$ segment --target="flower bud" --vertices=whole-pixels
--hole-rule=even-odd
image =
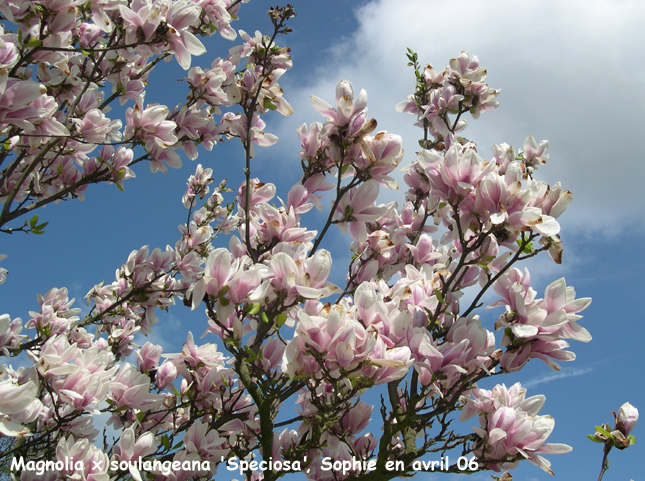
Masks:
[[[157,371],[155,381],[156,386],[161,389],[164,389],[177,378],[177,374],[178,374],[176,366],[170,362],[164,362],[161,366]]]
[[[625,437],[628,436],[637,423],[639,415],[638,410],[628,402],[621,406],[616,416],[616,429],[620,431]]]

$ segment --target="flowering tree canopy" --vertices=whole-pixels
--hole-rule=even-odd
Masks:
[[[553,369],[575,358],[568,341],[591,341],[579,315],[590,303],[559,278],[539,298],[521,261],[540,255],[562,262],[559,217],[572,201],[572,192],[537,179],[536,171],[548,160],[548,142],[527,138],[520,150],[505,144],[493,146],[490,161],[464,135],[468,115],[474,119],[498,105],[477,57],[461,51],[443,70],[421,65],[411,49],[407,56],[416,77],[415,91],[395,108],[414,115],[420,130],[420,150],[404,168],[405,198],[402,203],[377,204],[380,189],[398,189],[395,173],[403,158],[402,137],[377,129],[377,120],[367,115],[368,94],[343,79],[336,87],[334,106],[313,95],[310,101],[321,118],[298,129],[302,178],[280,198],[275,185],[252,177],[255,148],[273,145],[278,137],[265,131],[264,116],[274,111],[286,116],[293,112],[277,80],[292,66],[289,50],[276,44],[294,13],[291,6],[270,9],[271,34],[236,32],[231,26],[244,0],[43,0],[28,2],[0,0],[0,168],[0,231],[41,234],[45,226],[32,211],[60,200],[91,195],[90,184],[106,182],[122,187],[138,163],[147,162],[152,172],[181,167],[181,155],[195,161],[200,145],[210,151],[218,141],[240,139],[245,181],[233,191],[210,168],[198,163],[181,200],[189,213],[174,247],[133,250],[110,283],[97,284],[87,295],[90,312],[82,318],[65,288],[54,288],[37,298],[41,307],[26,320],[0,315],[0,434],[17,439],[0,457],[12,461],[13,475],[21,479],[209,479],[223,465],[235,465],[248,480],[272,480],[299,470],[313,480],[352,479],[387,480],[419,471],[425,455],[455,453],[453,463],[441,461],[442,472],[512,469],[524,459],[551,473],[546,455],[569,452],[569,445],[547,442],[555,419],[541,413],[545,396],[528,396],[521,384],[482,389],[477,382],[522,369],[531,359],[540,359]],[[159,329],[157,312],[178,304],[204,312],[200,343],[189,331],[181,353],[164,353],[158,344],[134,345],[135,336]],[[187,101],[174,108],[146,102],[146,88],[154,88],[154,67],[162,60],[174,59],[186,72]],[[335,225],[349,236],[352,255],[344,285],[331,283],[332,258],[326,236]],[[620,409],[613,433],[602,427],[592,438],[609,446],[628,447],[639,412],[628,403]],[[213,59],[210,68],[191,67],[191,57],[207,52],[199,38],[214,34],[235,43],[224,58]],[[308,213],[314,207],[325,212],[326,222],[315,231],[305,226]],[[479,318],[483,307],[499,308],[495,324],[487,327]],[[110,118],[110,108],[118,102],[125,110],[123,119]],[[102,414],[114,435],[100,436]],[[499,298],[485,307],[483,297],[493,291]],[[380,405],[374,410],[372,391],[381,395]],[[42,461],[55,467],[38,473]]]

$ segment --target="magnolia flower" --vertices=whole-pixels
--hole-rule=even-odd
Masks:
[[[557,443],[545,443],[554,428],[555,420],[550,416],[538,415],[545,401],[545,396],[536,396],[525,398],[526,390],[517,383],[508,389],[503,385],[498,385],[490,391],[476,389],[472,392],[476,399],[469,399],[459,420],[468,419],[476,413],[479,414],[480,427],[472,427],[476,434],[481,438],[482,442],[474,452],[481,463],[485,463],[493,470],[499,472],[503,468],[512,468],[516,466],[518,457],[526,459],[550,474],[554,474],[550,468],[551,463],[538,454],[559,454],[571,451],[571,446]]]
[[[523,149],[519,152],[524,158],[524,162],[526,166],[530,171],[536,168],[538,165],[545,164],[549,157],[546,153],[549,147],[549,142],[546,140],[542,140],[538,145],[532,136],[528,136],[523,145]]]
[[[186,70],[190,67],[191,61],[191,55],[199,56],[206,53],[206,49],[202,43],[189,30],[193,25],[198,24],[201,12],[201,8],[196,4],[189,2],[173,2],[169,10],[167,17],[168,30],[167,37],[169,50],[174,53],[175,58],[180,66]]]
[[[334,108],[326,102],[315,96],[311,96],[311,103],[315,110],[331,119],[339,126],[345,126],[364,111],[367,103],[367,95],[366,91],[362,89],[359,94],[358,98],[355,99],[352,83],[346,80],[341,80],[336,87],[336,100],[337,108]]]
[[[344,232],[346,225],[345,223],[349,223],[349,232],[352,238],[360,242],[364,242],[367,237],[367,230],[366,223],[375,221],[388,210],[386,206],[376,206],[374,202],[378,196],[379,189],[378,184],[375,180],[368,180],[359,187],[351,189],[340,201],[337,206],[336,211],[337,222]]]
[[[100,143],[106,141],[106,139],[117,141],[121,139],[120,129],[123,123],[119,120],[111,120],[101,111],[97,109],[91,109],[82,118],[72,119],[76,126],[77,130],[85,140],[91,143]]]
[[[10,356],[7,347],[16,347],[22,342],[28,339],[28,336],[19,334],[23,328],[21,319],[17,318],[12,321],[8,314],[0,315],[0,353],[6,356]]]
[[[21,437],[29,433],[29,429],[14,421],[12,421],[10,415],[14,415],[22,413],[32,404],[38,393],[38,385],[35,378],[33,369],[28,371],[21,367],[17,372],[11,372],[11,378],[0,381],[0,434],[6,436]],[[1,376],[5,366],[0,365],[0,374]]]
[[[135,367],[131,364],[123,364],[121,368],[109,386],[110,392],[110,398],[117,407],[122,408],[131,408],[143,410],[150,410],[157,406],[161,403],[162,399],[161,395],[151,393],[150,388],[151,382],[149,376],[139,373]]]
[[[96,481],[110,479],[107,473],[109,466],[109,459],[107,455],[90,443],[89,439],[75,439],[74,435],[70,435],[65,438],[61,437],[56,447],[56,459],[63,467],[59,474],[65,479],[76,479],[85,481],[96,480]],[[80,471],[75,468],[81,467]]]
[[[148,151],[155,144],[165,149],[177,142],[177,138],[175,132],[177,125],[174,121],[166,120],[169,114],[168,107],[156,104],[149,105],[144,109],[142,103],[138,102],[134,107],[126,109],[126,127],[124,133],[125,139],[133,139],[138,137],[145,141]]]
[[[621,406],[616,416],[616,429],[620,431],[626,438],[630,433],[637,423],[639,415],[638,410],[628,402]]]
[[[157,446],[155,438],[152,432],[146,432],[142,434],[137,438],[133,426],[122,431],[118,446],[114,447],[113,461],[129,461],[128,466],[129,472],[136,481],[142,481],[141,475],[135,464],[137,461],[153,453],[157,450]]]

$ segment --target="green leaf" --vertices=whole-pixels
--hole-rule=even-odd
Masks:
[[[257,356],[249,346],[244,346],[244,350],[247,355],[247,357],[243,359],[244,362],[249,363],[253,362],[257,360]]]
[[[31,48],[33,48],[41,46],[43,42],[42,41],[42,40],[36,38],[32,38],[27,42],[26,47]]]
[[[613,440],[613,437],[611,433],[606,430],[601,426],[595,426],[595,430],[599,433],[607,437],[608,438]]]
[[[268,98],[265,98],[264,101],[264,108],[266,108],[273,111],[277,109],[277,106],[271,102]]]
[[[183,441],[179,441],[179,442],[175,444],[172,448],[172,450],[176,450],[177,449],[183,445]]]
[[[533,253],[533,249],[532,242],[528,242],[522,249],[522,253],[529,254]],[[521,238],[517,238],[519,239],[516,239],[516,242],[519,247],[522,247],[523,241]]]
[[[634,445],[636,443],[636,439],[635,436],[631,435],[627,436],[627,438],[629,441],[629,445]]]
[[[438,301],[443,304],[444,300],[443,301],[443,297],[439,289],[435,289],[434,291],[435,295],[436,296]]]
[[[164,434],[161,441],[163,446],[166,450],[170,450],[171,447],[170,440],[167,434]]]
[[[258,303],[253,303],[249,305],[248,304],[248,309],[247,314],[249,315],[253,315],[258,313],[260,309],[260,304]]]
[[[36,215],[30,219],[29,224],[31,229],[33,229],[35,227],[38,220],[38,215]]]
[[[262,322],[267,323],[267,325],[270,321],[266,313],[267,312],[262,312],[261,317]]]
[[[136,417],[139,423],[142,423],[144,418],[144,413],[142,412],[138,412],[136,415]]]
[[[350,165],[349,163],[345,163],[345,164],[341,166],[340,172],[341,178],[345,173]]]
[[[283,314],[278,314],[275,319],[276,326],[279,328],[283,325],[284,325],[287,319],[287,316]]]
[[[588,433],[587,438],[596,443],[604,444],[604,441],[603,441],[595,436],[593,435],[589,435]]]

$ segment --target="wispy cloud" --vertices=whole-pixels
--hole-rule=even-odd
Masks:
[[[551,141],[549,166],[541,170],[538,177],[552,183],[559,179],[564,187],[575,193],[576,200],[561,222],[582,232],[620,233],[625,226],[645,227],[642,221],[645,192],[640,186],[645,170],[642,153],[635,147],[634,139],[639,139],[645,101],[632,93],[644,87],[645,65],[632,60],[642,57],[639,49],[645,39],[644,32],[637,24],[645,14],[645,2],[599,0],[591,6],[581,0],[567,2],[530,0],[522,2],[459,0],[459,35],[442,34],[428,27],[428,18],[454,18],[454,3],[434,0],[373,0],[357,9],[358,30],[320,62],[320,68],[285,91],[296,112],[276,132],[290,153],[284,157],[290,159],[298,145],[294,130],[302,121],[323,120],[310,106],[309,93],[333,102],[335,85],[341,78],[352,81],[356,90],[365,88],[368,94],[369,115],[377,118],[378,128],[401,134],[405,143],[405,164],[413,159],[419,133],[411,116],[393,113],[394,105],[408,96],[414,87],[414,80],[404,55],[406,46],[418,50],[420,62],[431,61],[439,70],[462,49],[477,55],[489,73],[490,86],[502,89],[499,109],[485,114],[480,121],[472,121],[466,136],[478,142],[482,157],[489,157],[492,144],[507,142],[519,147],[528,134]],[[629,88],[617,88],[614,72],[624,72],[624,65],[629,65]],[[383,190],[381,201],[393,200]],[[530,18],[531,29],[524,28]]]
[[[594,370],[591,368],[576,368],[572,369],[565,369],[561,371],[555,373],[542,375],[523,383],[523,387],[530,388],[540,384],[547,383],[559,379],[570,377],[579,376],[592,372]]]

